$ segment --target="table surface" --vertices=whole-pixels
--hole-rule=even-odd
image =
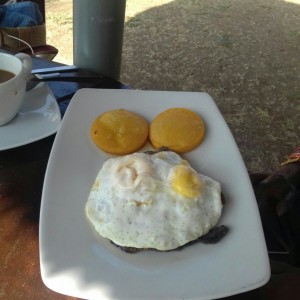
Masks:
[[[33,143],[10,150],[0,151],[0,239],[1,243],[0,252],[0,299],[75,299],[52,291],[43,284],[40,273],[39,256],[39,241],[38,237],[39,221],[39,215],[43,181],[49,155],[55,135],[49,137]],[[299,272],[296,276],[273,276],[269,283],[263,287],[247,293],[226,298],[227,299],[295,299],[300,293],[299,287],[300,277]],[[73,93],[83,86],[78,84],[66,83],[49,83],[49,86],[58,100],[63,115]],[[34,59],[34,68],[40,68],[53,66],[58,64],[41,59]],[[107,80],[99,86],[105,88],[122,88],[126,87],[113,81]],[[289,298],[285,298],[287,290],[293,292]]]

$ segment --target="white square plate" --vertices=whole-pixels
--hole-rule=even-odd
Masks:
[[[246,168],[230,131],[211,97],[206,93],[117,90],[83,89],[76,93],[65,115],[55,140],[48,164],[43,190],[40,223],[40,258],[42,279],[49,288],[60,293],[87,299],[207,299],[223,297],[251,290],[263,285],[269,280],[270,274],[269,262],[258,209]],[[196,170],[221,182],[224,194],[227,200],[219,224],[227,225],[231,231],[218,243],[213,245],[195,244],[178,251],[165,253],[151,251],[134,254],[125,253],[105,240],[95,235],[85,216],[85,204],[94,180],[102,164],[110,155],[98,150],[90,140],[89,127],[96,116],[108,110],[123,108],[140,114],[149,122],[160,112],[171,107],[183,107],[193,110],[202,117],[206,125],[206,137],[201,145],[183,156],[190,161]]]

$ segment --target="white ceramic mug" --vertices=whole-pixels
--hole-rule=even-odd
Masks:
[[[12,78],[0,83],[0,126],[4,125],[11,121],[15,117],[21,106],[23,100],[25,96],[26,88],[26,82],[28,78],[31,73],[32,67],[32,61],[30,56],[23,53],[12,55],[4,53],[0,53],[0,73],[2,69],[3,71],[11,72],[14,76]]]

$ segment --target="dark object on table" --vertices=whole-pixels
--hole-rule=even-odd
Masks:
[[[228,233],[229,229],[227,226],[223,225],[212,228],[207,234],[206,234],[197,239],[199,240],[198,241],[205,244],[215,244],[217,243]]]
[[[217,226],[211,229],[209,232],[202,236],[196,239],[177,248],[171,250],[167,250],[163,251],[151,248],[147,249],[148,248],[138,248],[132,247],[120,246],[111,241],[111,243],[118,247],[119,248],[123,251],[129,253],[137,253],[143,251],[147,251],[152,250],[150,251],[166,252],[179,251],[189,246],[201,242],[199,243],[210,244],[215,244],[219,242],[228,232],[229,230],[227,226],[223,225],[219,226]]]
[[[256,196],[260,212],[268,250],[270,258],[276,260],[286,262],[300,268],[300,147],[296,147],[287,160],[276,172],[270,173],[254,173],[250,174],[253,186]]]
[[[50,78],[46,80],[48,85],[56,99],[59,105],[60,111],[63,116],[71,100],[74,95],[79,89],[86,88],[113,89],[127,89],[128,87],[124,84],[120,82],[97,73],[85,70],[71,67],[70,70],[60,71],[55,71],[61,73],[61,76],[67,80],[67,81],[60,79],[55,80],[54,78]],[[42,60],[34,56],[33,61],[33,69],[40,69],[39,62],[46,63],[46,60]],[[90,80],[85,80],[85,77],[90,77]],[[51,67],[51,62],[49,62],[49,67]],[[46,67],[48,65],[44,64]],[[50,74],[51,72],[46,73]]]
[[[25,47],[18,50],[18,52],[25,53],[33,57],[37,57],[46,59],[51,60],[53,60],[58,53],[58,49],[55,47],[54,46],[45,44],[46,45],[42,45],[30,47]]]

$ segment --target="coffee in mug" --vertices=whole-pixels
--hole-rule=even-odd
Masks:
[[[0,69],[0,83],[2,83],[11,79],[16,75],[11,72],[4,70]]]

